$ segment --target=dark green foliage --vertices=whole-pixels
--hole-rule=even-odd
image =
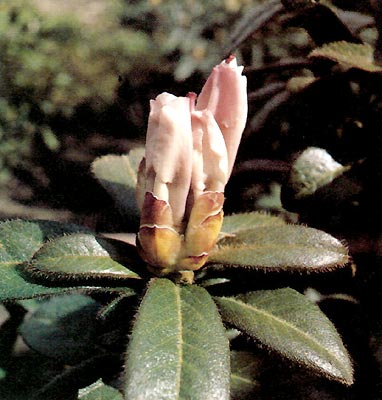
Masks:
[[[260,357],[256,357],[253,353],[242,351],[231,351],[231,398],[234,400],[242,400],[257,399],[256,393],[259,397],[260,387],[259,377],[260,377],[262,361]]]
[[[313,369],[317,369],[327,377],[341,381],[349,385],[353,383],[353,369],[346,350],[343,346],[341,339],[334,327],[315,304],[311,303],[305,297],[290,288],[273,291],[263,291],[251,292],[235,297],[228,297],[216,298],[224,321],[255,338],[274,350],[301,364],[309,365]]]
[[[137,229],[139,222],[139,212],[135,198],[135,188],[137,181],[137,175],[139,164],[144,154],[144,148],[140,148],[130,151],[129,156],[124,156],[110,155],[98,158],[92,164],[92,172],[95,177],[105,189],[113,198],[117,206],[120,210],[122,214],[128,216],[132,223],[131,230]]]
[[[68,288],[46,287],[38,284],[32,280],[27,284],[20,274],[20,269],[25,263],[29,261],[35,252],[38,251],[44,242],[57,236],[61,236],[67,233],[71,233],[85,231],[89,231],[85,228],[70,224],[61,224],[50,221],[27,221],[15,220],[0,223],[0,233],[1,237],[0,244],[0,261],[1,269],[0,274],[1,278],[0,283],[1,291],[0,298],[3,300],[15,298],[28,298],[41,295],[58,293],[68,291]]]
[[[193,286],[180,287],[165,279],[155,279],[150,285],[138,311],[130,344],[128,348],[126,363],[126,398],[131,399],[187,399],[185,398],[220,400],[229,399],[229,347],[227,337],[215,305],[209,295],[204,289]]]
[[[122,394],[117,390],[111,387],[106,385],[101,381],[98,381],[93,384],[85,388],[80,390],[79,393],[78,399],[85,400],[123,400]]]
[[[26,303],[33,314],[21,324],[19,331],[28,345],[35,350],[62,363],[73,365],[71,369],[63,372],[37,391],[36,398],[58,398],[67,399],[80,388],[88,385],[101,377],[111,382],[125,394],[127,399],[184,399],[192,393],[194,398],[229,399],[230,380],[234,379],[237,393],[257,388],[251,381],[240,387],[240,377],[230,377],[228,339],[217,309],[208,291],[196,285],[180,285],[164,278],[151,280],[134,320],[126,355],[124,387],[119,381],[122,360],[118,352],[125,347],[126,328],[131,324],[132,306],[137,306],[135,294],[143,289],[141,284],[148,275],[133,246],[127,243],[97,236],[85,229],[75,225],[43,221],[16,221],[4,221],[0,226],[1,271],[3,285],[0,289],[0,294],[4,300],[39,297],[77,290],[93,295],[94,299],[80,294],[64,295],[37,304]],[[243,306],[247,300],[228,298],[216,298],[224,320],[289,358],[322,374],[351,384],[352,374],[349,358],[336,332],[316,306],[312,304],[301,295],[289,290],[250,293],[248,310]],[[225,236],[221,241],[226,247],[240,245],[242,254],[257,265],[256,249],[251,247],[256,237],[267,235],[270,244],[275,237],[276,247],[291,240],[299,229],[275,217],[255,213],[227,217],[224,226]],[[309,228],[302,228],[308,244],[304,254],[311,254],[310,265],[313,269],[324,262],[326,268],[342,265],[347,259],[346,249],[331,236]],[[293,267],[300,256],[288,247],[277,260],[279,268]],[[233,266],[239,268],[248,265],[220,254],[219,265],[221,269]],[[261,306],[256,305],[255,298],[270,299],[270,309],[275,301],[279,311],[265,313]],[[95,392],[119,397],[119,393],[101,385]],[[111,364],[111,369],[101,373],[100,366],[104,361]],[[334,252],[338,255],[328,264],[328,256],[320,252]],[[240,307],[230,311],[229,300]],[[294,312],[280,310],[287,303]],[[313,235],[316,246],[309,244],[309,235]],[[300,318],[311,322],[301,326]],[[308,264],[300,263],[300,269],[308,268]],[[279,310],[285,316],[280,320]]]
[[[120,28],[115,10],[116,4],[109,4],[107,13],[96,28],[81,23],[81,19],[75,13],[67,15],[58,13],[57,16],[49,16],[38,10],[32,1],[17,0],[6,1],[0,6],[0,51],[1,55],[0,74],[0,139],[2,143],[0,150],[0,186],[8,180],[13,168],[30,168],[38,159],[37,154],[31,154],[32,148],[38,143],[50,151],[56,154],[65,143],[65,138],[59,136],[58,127],[64,121],[74,117],[79,107],[86,106],[94,112],[100,112],[111,106],[118,83],[118,76],[126,73],[142,63],[142,59],[149,51],[151,55],[155,49],[151,47],[148,38],[138,32]],[[145,63],[148,69],[150,65],[146,58]],[[111,23],[107,20],[107,16],[113,19]],[[32,174],[37,180],[37,171]],[[152,64],[157,62],[154,56]]]
[[[133,268],[143,263],[137,256],[135,247],[115,241],[95,236],[91,234],[75,234],[68,235],[47,243],[36,253],[27,268],[32,276],[44,276],[47,280],[56,278],[57,280],[64,279],[70,280],[74,283],[78,280],[82,280],[83,284],[90,284],[93,279],[101,278],[106,279],[140,279],[139,275],[128,268],[129,262],[133,264]]]
[[[240,231],[234,237],[222,239],[211,254],[209,261],[212,265],[221,263],[236,266],[269,270],[325,270],[346,265],[349,260],[346,250],[340,241],[321,231],[301,226],[286,225],[280,226],[270,226],[266,225]]]
[[[55,297],[42,302],[33,315],[20,326],[20,333],[27,344],[36,351],[46,356],[60,360],[65,363],[72,364],[76,364],[98,353],[99,351],[94,343],[97,336],[96,315],[100,308],[100,304],[88,297],[83,295],[67,295],[65,296]]]

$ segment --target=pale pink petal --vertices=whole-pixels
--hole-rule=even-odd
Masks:
[[[209,110],[195,111],[192,114],[192,124],[194,140],[194,155],[193,170],[192,187],[195,198],[204,191],[214,191],[223,192],[228,179],[228,162],[227,151],[222,133],[213,116]]]
[[[237,67],[236,58],[232,56],[215,67],[206,82],[198,99],[196,106],[196,110],[202,110],[207,109],[211,111],[217,122],[223,134],[227,149],[229,174],[231,173],[241,138],[246,122],[248,106],[247,107],[246,77],[242,75],[243,67]]]
[[[146,191],[151,191],[158,199],[166,201],[171,205],[175,225],[181,225],[191,181],[192,161],[192,135],[190,111],[190,100],[185,97],[177,97],[164,92],[151,102],[151,108],[146,143],[146,176],[147,182]],[[154,178],[153,182],[150,177]]]
[[[205,180],[203,162],[203,127],[199,119],[196,116],[194,111],[191,117],[192,124],[193,140],[193,153],[192,176],[192,180],[191,184],[193,192],[193,196],[198,197],[205,189]]]

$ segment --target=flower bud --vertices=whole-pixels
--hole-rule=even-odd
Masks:
[[[228,156],[228,175],[231,174],[243,131],[246,123],[248,108],[246,88],[246,77],[242,75],[243,66],[238,67],[235,56],[230,56],[218,65],[214,67],[199,96],[196,107],[197,110],[209,110],[213,115],[223,135],[226,145]]]
[[[137,241],[138,250],[153,272],[160,276],[179,271],[192,271],[201,268],[207,260],[208,254],[214,246],[221,228],[223,217],[224,189],[229,178],[245,124],[247,113],[246,78],[241,75],[242,67],[238,67],[235,58],[231,56],[213,69],[197,101],[193,92],[186,97],[177,97],[167,93],[160,94],[151,104],[146,141],[146,152],[138,172],[137,199],[141,212],[141,218]]]

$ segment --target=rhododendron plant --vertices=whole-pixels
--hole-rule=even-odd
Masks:
[[[116,203],[110,214],[121,219],[106,232],[100,224],[101,234],[81,225],[51,221],[14,219],[0,222],[0,298],[10,315],[0,331],[11,345],[10,337],[19,331],[25,344],[41,355],[40,369],[32,368],[45,377],[40,386],[22,387],[22,395],[9,398],[58,399],[168,400],[191,399],[227,400],[264,397],[280,399],[278,388],[284,386],[284,369],[288,380],[292,369],[279,367],[280,356],[321,376],[349,385],[353,384],[353,362],[334,325],[315,302],[319,299],[335,298],[303,285],[302,277],[289,279],[286,272],[327,272],[350,264],[348,250],[341,241],[322,231],[302,225],[291,224],[282,210],[278,216],[252,210],[223,216],[224,190],[232,171],[247,117],[247,81],[233,55],[214,67],[199,95],[190,92],[183,97],[161,92],[151,103],[145,149],[142,145],[130,150],[128,154],[102,156],[92,163],[92,173]],[[307,186],[321,189],[342,176],[347,167],[326,179],[322,180],[322,159],[306,157],[304,152],[295,162],[291,170],[292,194],[300,204],[319,190],[300,193]],[[10,378],[15,364],[26,364],[24,354],[7,355],[6,350],[0,372],[4,377],[0,392],[7,386],[15,387]],[[270,353],[253,351],[255,343],[261,343]],[[242,190],[239,179],[234,183],[238,189],[237,200],[242,201]],[[276,396],[269,392],[269,376],[275,384]],[[310,155],[322,155],[323,149],[311,148]],[[49,297],[53,298],[39,302],[19,300]],[[297,378],[295,369],[290,382],[301,382]],[[47,363],[54,366],[54,371],[45,372]],[[313,380],[315,391],[323,382]],[[342,166],[330,158],[331,165]],[[341,301],[351,296],[340,295]]]
[[[177,271],[197,270],[202,267],[208,258],[208,254],[215,244],[221,228],[223,217],[224,189],[232,170],[247,116],[246,78],[242,74],[243,67],[238,67],[234,55],[215,67],[204,86],[199,97],[192,93],[185,97],[177,97],[167,93],[162,93],[152,100],[147,132],[145,156],[140,165],[138,177],[137,198],[141,213],[141,221],[137,241],[138,248],[142,257],[156,274],[163,275]]]

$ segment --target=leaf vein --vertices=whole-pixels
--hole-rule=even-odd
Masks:
[[[329,355],[329,359],[334,359],[338,361],[336,357],[323,345],[313,337],[308,334],[299,328],[293,325],[287,321],[280,318],[268,312],[263,309],[257,308],[252,305],[247,304],[239,300],[226,298],[226,300],[237,303],[244,307],[254,311],[267,317],[274,320],[276,322],[281,325],[287,325],[290,329],[295,331],[302,336],[306,338],[320,348]]]
[[[177,377],[176,388],[177,398],[180,399],[181,381],[182,366],[183,352],[183,330],[182,311],[180,293],[180,289],[179,287],[175,285],[174,287],[176,298],[178,318],[178,338],[177,345],[179,357],[179,360],[177,368]]]

